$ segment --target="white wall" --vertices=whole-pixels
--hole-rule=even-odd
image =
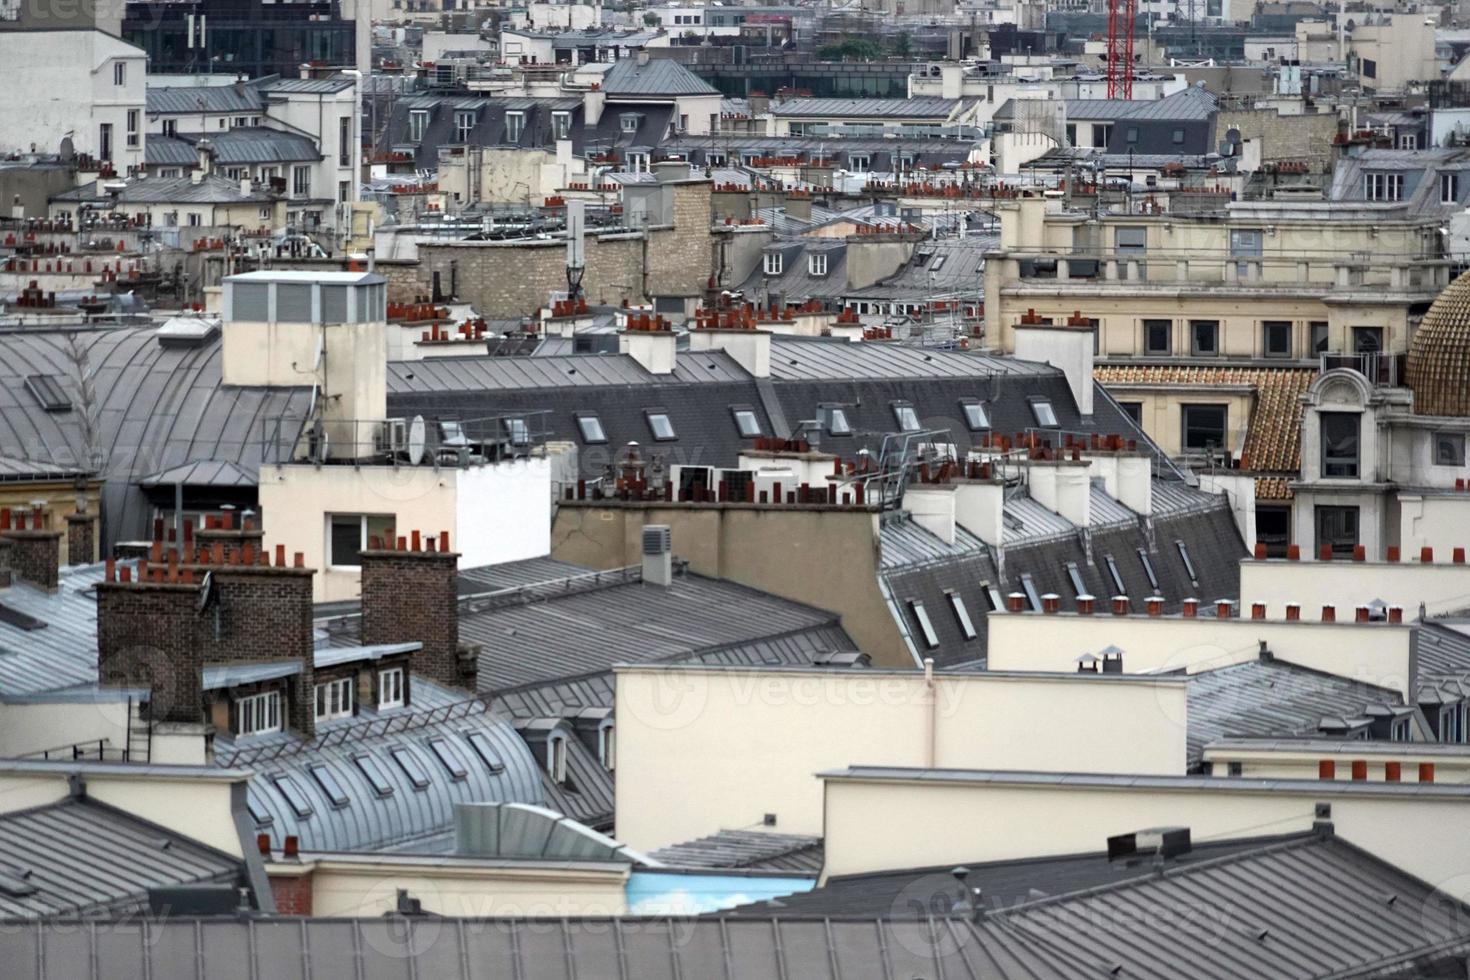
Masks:
[[[822,829],[821,769],[857,764],[1024,769],[1059,772],[1184,773],[1186,762],[1186,683],[1179,679],[1006,674],[937,675],[932,693],[920,672],[715,668],[670,665],[620,668],[617,672],[616,822],[619,839],[639,850],[653,849],[730,828],[759,825],[766,814],[775,814],[774,832],[820,834]]]
[[[378,861],[347,854],[341,857],[310,860],[313,915],[328,917],[379,917],[395,909],[397,889],[406,889],[431,914],[461,917],[518,917],[614,916],[625,914],[628,866],[612,864],[598,869],[539,867],[533,862],[494,862],[445,859],[438,856],[420,861],[394,856]],[[285,864],[267,867],[268,873],[301,871],[301,865]]]
[[[0,757],[16,757],[83,743],[106,742],[109,750],[125,749],[127,742],[129,705],[126,699],[119,700],[114,693],[100,692],[96,697],[80,696],[74,699],[0,704]]]
[[[827,780],[824,876],[882,870],[1104,851],[1107,836],[1160,826],[1188,826],[1195,841],[1306,831],[1312,824],[1315,802],[1330,802],[1336,832],[1343,838],[1431,884],[1442,884],[1463,900],[1470,896],[1470,837],[1461,830],[1470,818],[1470,788],[1461,786],[1405,787],[1395,793],[1374,785],[1357,794],[1334,783],[1331,793],[1321,783],[1196,779],[1180,779],[1168,788],[1119,782],[1104,786],[1080,776],[1066,783],[1020,782],[991,773],[982,781],[865,781],[845,778]],[[927,833],[915,828],[945,828],[947,832]],[[953,828],[975,828],[973,833],[948,832]]]
[[[551,463],[547,458],[538,457],[464,469],[457,473],[458,489],[455,507],[455,520],[461,567],[474,567],[549,555],[550,549],[551,497]]]
[[[34,143],[36,151],[54,153],[69,132],[76,152],[98,157],[101,124],[112,124],[112,162],[120,175],[143,163],[146,96],[146,57],[143,51],[99,31],[0,31],[0,57],[6,92],[0,103],[0,152],[27,152]],[[128,111],[137,111],[138,138],[136,147],[127,146]],[[114,62],[124,63],[124,85],[115,85]]]
[[[991,670],[1076,670],[1076,657],[1113,645],[1123,650],[1123,669],[1129,673],[1182,670],[1194,673],[1258,659],[1261,642],[1279,660],[1360,682],[1406,692],[1411,676],[1411,624],[1354,623],[1352,609],[1338,610],[1338,623],[1311,622],[1321,610],[1304,608],[1302,622],[1239,618],[1215,619],[1213,607],[1202,607],[1199,618],[1025,613],[988,614],[988,663]],[[1250,595],[1242,599],[1248,610]]]
[[[1240,586],[1243,603],[1266,601],[1268,617],[1283,619],[1285,603],[1300,602],[1304,616],[1318,616],[1324,604],[1336,605],[1340,619],[1345,609],[1351,617],[1351,608],[1380,599],[1387,604],[1402,606],[1406,619],[1415,618],[1421,601],[1432,616],[1470,605],[1470,564],[1452,565],[1449,553],[1436,548],[1434,564],[1418,563],[1418,548],[1404,552],[1400,563],[1335,561],[1305,564],[1279,559],[1241,561],[1240,566]]]

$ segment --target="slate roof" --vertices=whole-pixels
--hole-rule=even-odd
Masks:
[[[249,783],[247,801],[256,830],[278,841],[295,834],[303,850],[345,851],[404,846],[420,838],[440,837],[454,825],[453,806],[461,802],[510,802],[543,804],[540,768],[510,723],[490,712],[486,704],[415,674],[411,680],[410,705],[382,712],[365,703],[356,717],[319,723],[314,740],[289,731],[257,736],[216,736],[216,758],[220,765],[248,766],[255,774]],[[392,788],[387,796],[380,796],[357,760],[365,756]],[[501,769],[495,772],[468,739],[470,733],[484,735]],[[407,753],[427,777],[427,785],[417,787],[394,753]],[[452,774],[431,743],[439,741],[465,775]],[[320,779],[333,778],[348,800],[337,804]],[[304,815],[292,804],[292,795],[307,803]]]
[[[838,98],[800,97],[787,100],[772,107],[772,114],[778,117],[825,118],[930,118],[949,119],[963,104],[961,100],[932,97],[908,98]]]
[[[863,978],[966,977],[972,980],[1080,980],[1107,976],[1239,980],[1411,967],[1421,975],[1460,968],[1470,934],[1463,905],[1436,895],[1431,887],[1333,836],[1309,836],[1249,850],[1090,891],[1024,904],[970,922],[966,920],[705,918],[692,920],[613,919],[465,920],[440,917],[344,920],[174,918],[129,931],[80,929],[68,921],[0,931],[0,960],[11,965],[15,980],[42,980],[66,963],[125,962],[137,964],[140,976],[167,976],[181,964],[205,964],[200,977],[215,980],[268,976],[284,979],[318,976],[331,964],[349,963],[366,976],[413,974],[449,980],[511,975],[526,980],[584,980],[632,976],[655,980],[694,977],[769,978],[784,977]]]
[[[259,187],[252,187],[249,194],[242,193],[240,182],[211,173],[196,184],[189,175],[175,178],[149,177],[128,179],[115,196],[102,190],[102,181],[96,181],[54,195],[49,199],[54,203],[93,202],[114,199],[119,205],[142,204],[216,204],[271,203],[277,198],[268,191]]]
[[[1460,617],[1446,621],[1424,620],[1419,626],[1415,649],[1419,681],[1433,681],[1449,678],[1458,679],[1470,673],[1470,624]]]
[[[1196,86],[1190,87],[1158,100],[1092,99],[1064,99],[1066,115],[1068,122],[1094,120],[1147,120],[1164,121],[1207,120],[1218,110],[1218,98],[1206,89]],[[994,118],[998,120],[1013,118],[1017,99],[1010,99],[997,110]]]
[[[25,458],[47,465],[75,466],[95,452],[103,478],[102,546],[145,536],[149,509],[137,481],[171,467],[206,461],[228,462],[247,472],[255,472],[261,457],[261,434],[266,420],[303,418],[310,398],[310,388],[223,387],[220,378],[222,345],[218,335],[192,347],[161,347],[152,324],[141,326],[90,327],[73,331],[20,331],[3,334],[7,356],[0,364],[0,455]],[[75,404],[70,411],[46,411],[26,387],[26,377],[35,374],[52,375]],[[91,447],[86,446],[84,415],[76,383],[79,362],[94,376],[96,433]]]
[[[149,888],[206,883],[234,883],[243,879],[243,861],[105,804],[73,796],[59,802],[0,814],[0,875],[21,879],[35,891],[22,895],[0,885],[0,919],[30,919],[61,916],[128,916],[147,909]]]
[[[243,112],[259,112],[266,106],[262,90],[279,79],[274,75],[234,85],[148,85],[146,92],[146,108],[149,115],[212,114]]]
[[[1359,717],[1370,704],[1402,705],[1403,701],[1396,691],[1304,668],[1284,662],[1257,660],[1191,674],[1188,687],[1188,756],[1191,769],[1201,761],[1204,746],[1226,736],[1290,736],[1316,734],[1324,717]]]
[[[0,605],[46,624],[40,629],[26,630],[0,618],[0,701],[91,685],[96,683],[96,601],[91,589],[104,575],[103,564],[61,568],[57,592],[50,593],[19,581],[0,591]],[[74,696],[87,697],[87,692],[78,690]],[[104,700],[117,700],[115,695],[106,695]]]
[[[214,151],[214,164],[220,166],[305,162],[322,160],[322,156],[315,141],[307,135],[260,127],[239,127],[206,135]],[[146,165],[150,166],[169,165],[194,166],[198,156],[197,143],[199,136],[184,134],[172,137],[155,134],[149,136],[145,148]]]
[[[1176,385],[1207,386],[1213,385],[1250,386],[1255,396],[1247,426],[1247,436],[1243,451],[1252,470],[1295,478],[1300,474],[1301,397],[1319,374],[1316,367],[1216,366],[1196,363],[1160,364],[1130,364],[1115,362],[1098,364],[1093,372],[1096,380],[1106,386],[1144,385]],[[1284,480],[1267,478],[1257,480],[1257,499],[1283,499],[1278,493],[1285,488]]]
[[[638,97],[719,95],[719,91],[679,63],[669,59],[651,59],[641,66],[636,58],[620,58],[603,74],[602,89],[610,96]]]
[[[963,240],[953,239],[925,242],[918,245],[910,259],[898,272],[871,286],[848,291],[844,294],[847,299],[876,299],[915,302],[926,302],[938,294],[962,293],[964,298],[978,302],[983,299],[984,254],[1000,244],[996,236],[976,235]]]
[[[729,869],[784,871],[815,875],[821,871],[823,856],[821,837],[747,830],[722,830],[714,834],[663,848],[650,854],[652,858],[672,868]]]

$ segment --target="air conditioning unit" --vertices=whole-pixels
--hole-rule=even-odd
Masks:
[[[382,428],[379,432],[377,451],[389,455],[397,455],[408,452],[408,420],[403,418],[391,418],[384,421]]]

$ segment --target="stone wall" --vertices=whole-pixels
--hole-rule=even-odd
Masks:
[[[1243,140],[1260,141],[1263,163],[1305,161],[1315,173],[1329,171],[1335,157],[1333,139],[1337,132],[1337,118],[1331,113],[1284,115],[1273,109],[1220,111],[1215,126],[1216,141],[1223,142],[1230,129],[1238,130]]]

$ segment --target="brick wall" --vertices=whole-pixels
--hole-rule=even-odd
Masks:
[[[413,657],[412,669],[447,686],[473,689],[473,678],[461,678],[458,665],[459,633],[457,587],[457,552],[371,549],[361,552],[362,644],[367,645],[418,641],[424,648]]]
[[[97,561],[97,516],[90,514],[73,514],[67,516],[67,565],[89,564]]]
[[[1219,113],[1215,126],[1216,140],[1222,140],[1231,129],[1238,130],[1243,139],[1260,141],[1263,162],[1290,161],[1305,161],[1318,173],[1330,168],[1335,158],[1333,139],[1337,131],[1337,116],[1332,113],[1284,115],[1273,109],[1227,111]]]
[[[277,914],[285,916],[309,916],[313,915],[312,886],[313,876],[310,872],[298,875],[269,875],[268,879],[275,902]]]
[[[189,584],[101,582],[97,586],[97,633],[99,678],[103,685],[147,688],[151,690],[150,714],[154,721],[200,722],[202,706],[200,645],[198,641],[198,586]]]
[[[4,532],[4,537],[11,542],[10,553],[10,565],[14,578],[53,592],[57,590],[61,532],[40,530],[13,530]]]
[[[387,279],[387,301],[394,303],[411,303],[417,301],[418,296],[427,295],[429,288],[429,280],[421,281],[419,275],[419,263],[414,260],[377,260],[374,265],[374,271]]]

